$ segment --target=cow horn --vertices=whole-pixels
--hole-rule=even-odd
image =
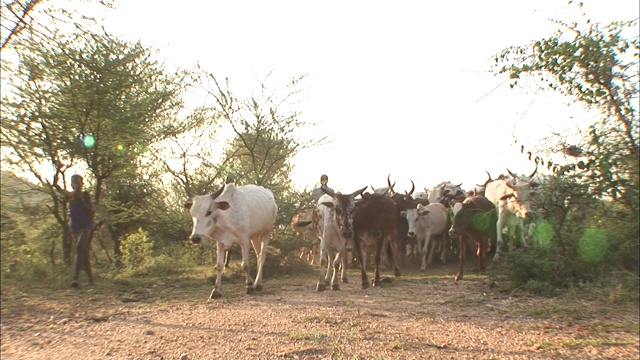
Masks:
[[[365,186],[365,187],[355,191],[356,192],[354,192],[349,195],[353,198],[354,198],[358,195],[360,195],[366,190],[367,186]]]
[[[224,189],[225,185],[224,184],[221,188],[212,194],[211,195],[212,199],[216,199],[222,192]]]
[[[406,194],[409,196],[412,195],[415,189],[415,185],[413,181],[411,180],[410,179],[412,186],[412,187],[410,191],[408,191],[410,192]]]
[[[517,179],[518,177],[507,168],[507,170],[509,174],[512,178]]]
[[[486,187],[489,183],[494,181],[491,177],[490,173],[488,171],[484,171],[487,173],[488,177],[488,178],[483,185],[479,185],[477,186],[482,186]]]
[[[389,173],[387,180],[388,184],[388,188],[391,193],[394,194],[395,194],[394,185],[395,187],[395,181],[393,185],[391,184],[390,179],[390,175]]]
[[[324,193],[332,197],[333,199],[335,196],[335,192],[327,187],[325,186],[321,186],[320,188],[323,192]]]
[[[460,188],[463,183],[459,183],[461,184],[454,185],[454,187],[459,187]]]
[[[537,172],[538,167],[536,166],[533,172],[529,175],[529,179],[533,178],[533,177]]]

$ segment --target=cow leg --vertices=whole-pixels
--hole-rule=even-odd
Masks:
[[[433,264],[433,260],[434,254],[438,253],[441,249],[442,243],[442,236],[440,235],[436,235],[432,237],[431,243],[431,247],[428,258],[427,265],[430,266]]]
[[[374,287],[379,286],[380,286],[381,283],[380,278],[380,274],[379,270],[381,261],[381,257],[382,249],[384,241],[383,239],[375,239],[375,247],[376,245],[374,256],[374,276],[372,280],[372,284]]]
[[[428,230],[422,244],[422,248],[420,252],[421,254],[421,259],[422,261],[420,270],[424,271],[425,269],[426,271],[427,263],[426,261],[430,245],[431,238],[431,234]]]
[[[484,261],[485,249],[487,241],[486,237],[481,235],[476,239],[477,247],[477,261],[478,273],[480,274],[484,274],[485,270]]]
[[[346,253],[346,249],[342,248],[344,249],[337,251],[334,259],[333,260],[333,274],[331,278],[331,289],[334,290],[339,290],[338,274],[340,266],[343,261],[344,260],[342,259],[346,257],[345,251]]]
[[[217,299],[222,297],[221,289],[222,277],[225,266],[226,252],[227,254],[226,247],[221,243],[217,243],[216,266],[217,273],[214,287],[210,295],[210,299]]]
[[[496,235],[496,249],[493,260],[498,260],[500,251],[503,246],[503,230],[506,222],[505,215],[503,211],[499,211],[498,219],[496,225],[497,234]]]
[[[349,253],[348,249],[345,249],[340,261],[339,265],[340,273],[340,281],[343,283],[348,283],[347,271],[349,259],[348,253]]]
[[[253,286],[253,281],[251,280],[250,273],[249,258],[250,260],[250,249],[248,243],[240,244],[241,248],[242,259],[241,266],[245,275],[246,294],[252,294],[254,289]]]
[[[325,244],[321,244],[320,249],[320,277],[316,287],[316,291],[324,291],[326,288],[326,279],[329,256],[328,250]],[[323,242],[324,243],[324,239]]]
[[[465,248],[466,236],[464,235],[459,235],[458,239],[459,251],[459,260],[460,258],[459,268],[458,272],[455,278],[455,282],[463,279],[464,264],[466,251]]]
[[[388,256],[391,260],[393,265],[394,271],[394,276],[398,277],[401,276],[400,265],[402,261],[401,256],[405,252],[401,252],[402,250],[398,242],[397,238],[393,238],[389,237],[389,242],[387,246],[384,247],[385,251],[389,252]],[[391,247],[386,247],[389,245]]]
[[[268,244],[270,236],[270,233],[266,233],[259,237],[252,240],[252,244],[256,252],[257,258],[257,271],[256,278],[254,284],[255,290],[260,291],[262,290],[263,271],[263,267],[266,260]]]
[[[444,234],[443,234],[441,239],[440,254],[440,260],[442,264],[446,264],[447,262],[449,251],[450,241],[449,237],[446,233]]]
[[[358,238],[355,242],[354,250],[356,258],[360,266],[361,274],[361,285],[362,289],[367,289],[369,286],[368,282],[368,278],[364,265],[362,246],[359,239]]]
[[[523,221],[519,220],[517,225],[516,226],[516,235],[518,238],[519,243],[518,246],[522,248],[528,248],[528,247],[525,240],[524,232],[524,228]]]

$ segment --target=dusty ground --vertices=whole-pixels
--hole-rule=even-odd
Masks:
[[[241,281],[226,281],[221,300],[206,302],[212,286],[203,279],[183,282],[146,284],[138,287],[130,283],[118,285],[101,278],[94,288],[19,291],[5,288],[2,295],[1,360],[20,359],[377,359],[639,359],[638,310],[635,304],[602,307],[602,303],[529,296],[522,292],[504,293],[486,277],[469,275],[457,284],[452,279],[455,269],[443,269],[441,274],[420,273],[408,274],[378,288],[360,289],[355,272],[351,272],[350,282],[337,291],[315,292],[316,273],[308,273],[276,279],[266,276],[264,292],[254,295],[245,295]]]

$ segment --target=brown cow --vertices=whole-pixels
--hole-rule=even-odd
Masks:
[[[454,209],[454,215],[451,227],[449,231],[450,236],[454,238],[458,237],[460,263],[458,272],[455,278],[456,281],[463,279],[463,272],[465,256],[465,247],[467,240],[477,245],[477,272],[484,273],[485,268],[484,263],[484,259],[487,248],[488,238],[496,239],[497,210],[494,204],[484,196],[478,195],[468,196],[462,203],[456,205]]]
[[[372,194],[368,193],[362,193],[362,199],[357,200],[353,222],[354,234],[354,253],[360,265],[362,280],[362,288],[365,289],[369,287],[368,278],[366,272],[366,253],[371,250],[374,250],[374,264],[375,268],[372,283],[374,287],[380,285],[380,274],[379,270],[381,257],[385,241],[387,237],[391,248],[390,258],[394,267],[394,276],[400,276],[400,270],[397,263],[398,251],[396,224],[397,221],[395,204],[388,196],[376,193]]]

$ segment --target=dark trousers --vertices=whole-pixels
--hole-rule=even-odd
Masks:
[[[87,274],[89,281],[93,281],[92,276],[91,265],[90,260],[91,238],[91,229],[81,229],[73,233],[74,237],[77,239],[76,248],[77,255],[75,265],[74,280],[78,280],[80,270],[84,269]]]

